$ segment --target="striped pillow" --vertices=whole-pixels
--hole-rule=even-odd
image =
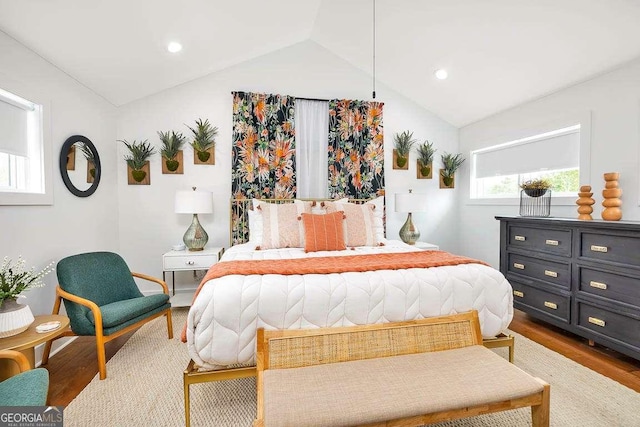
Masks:
[[[370,203],[361,204],[334,202],[326,202],[325,205],[328,213],[339,211],[344,212],[346,218],[344,222],[344,228],[345,244],[350,247],[361,246],[376,246],[379,244],[376,233],[374,210],[374,205]]]
[[[304,227],[305,241],[305,252],[328,251],[345,250],[346,247],[344,239],[343,222],[344,215],[341,211],[328,214],[309,214],[305,213],[301,214]]]
[[[262,214],[263,224],[262,244],[258,247],[261,249],[304,247],[304,228],[301,221],[299,221],[301,213],[309,213],[311,209],[311,204],[297,200],[293,203],[288,203],[278,204],[259,201],[253,206]]]

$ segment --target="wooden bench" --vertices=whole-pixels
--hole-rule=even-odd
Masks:
[[[257,386],[258,390],[256,427],[305,426],[415,426],[530,406],[534,427],[549,426],[550,387],[547,383],[531,376],[483,346],[477,312],[412,321],[341,328],[327,328],[308,330],[257,330]]]

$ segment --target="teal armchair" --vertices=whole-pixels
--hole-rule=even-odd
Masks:
[[[106,379],[105,343],[110,341],[160,316],[166,316],[169,339],[173,338],[173,332],[168,287],[164,281],[147,275],[131,272],[125,262],[119,255],[109,252],[95,252],[70,256],[59,261],[56,268],[59,284],[56,290],[56,300],[54,305],[53,314],[58,314],[63,300],[70,323],[70,331],[63,335],[85,335],[96,336],[97,353],[100,379]],[[146,296],[140,292],[133,278],[136,277],[156,283],[162,287],[164,293]],[[47,364],[51,347],[51,341],[45,345],[42,364]]]
[[[13,360],[18,366],[19,373],[1,382],[0,383],[0,407],[7,406],[45,406],[47,398],[49,381],[48,370],[41,368],[31,369],[30,364],[26,356],[17,351],[11,350],[2,350],[0,353],[0,358]]]

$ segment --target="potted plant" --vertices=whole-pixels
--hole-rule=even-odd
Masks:
[[[413,132],[405,131],[399,134],[395,134],[394,139],[394,147],[395,145],[394,154],[395,159],[394,164],[394,169],[407,169],[407,165],[409,153],[416,140],[413,139]]]
[[[441,155],[441,159],[443,167],[440,171],[441,180],[444,187],[442,188],[453,188],[455,171],[456,172],[465,160],[460,153],[454,155],[449,153],[445,153]]]
[[[193,147],[195,156],[194,161],[197,159],[196,164],[214,164],[215,162],[214,152],[215,146],[215,137],[218,132],[218,128],[210,124],[208,120],[197,119],[195,129],[187,125],[193,134],[193,141],[189,144]]]
[[[546,179],[536,179],[528,180],[520,184],[520,188],[530,197],[540,197],[546,194],[547,190],[551,188],[551,182]]]
[[[177,133],[174,131],[169,131],[165,132],[159,131],[158,135],[162,143],[162,146],[160,152],[164,161],[164,165],[169,173],[176,172],[180,165],[182,149],[186,139],[181,133]]]
[[[431,178],[432,170],[432,165],[433,157],[436,151],[433,147],[433,144],[426,140],[425,142],[417,146],[418,157],[417,162],[418,162],[419,178]]]
[[[14,263],[6,256],[0,268],[0,338],[15,335],[27,329],[31,323],[35,320],[29,306],[17,303],[17,299],[25,290],[44,286],[42,278],[53,270],[54,261],[36,274],[34,267],[30,270],[25,269],[25,260],[21,257]]]
[[[121,140],[129,150],[130,154],[124,157],[128,166],[131,170],[131,176],[136,183],[140,183],[147,178],[147,171],[143,170],[143,168],[148,167],[148,159],[155,153],[155,149],[145,140],[138,143],[135,139],[131,144],[125,140]]]
[[[95,169],[95,159],[93,151],[89,147],[86,143],[82,142],[78,144],[88,164],[87,166],[91,179],[91,180],[87,182],[93,182],[93,179],[95,179],[96,170]]]

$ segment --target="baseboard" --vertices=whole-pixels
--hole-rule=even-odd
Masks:
[[[65,347],[75,340],[78,337],[65,337],[56,340],[53,342],[50,358],[59,352]],[[35,347],[35,355],[36,367],[41,366],[42,357],[44,350],[45,344],[41,344]]]

